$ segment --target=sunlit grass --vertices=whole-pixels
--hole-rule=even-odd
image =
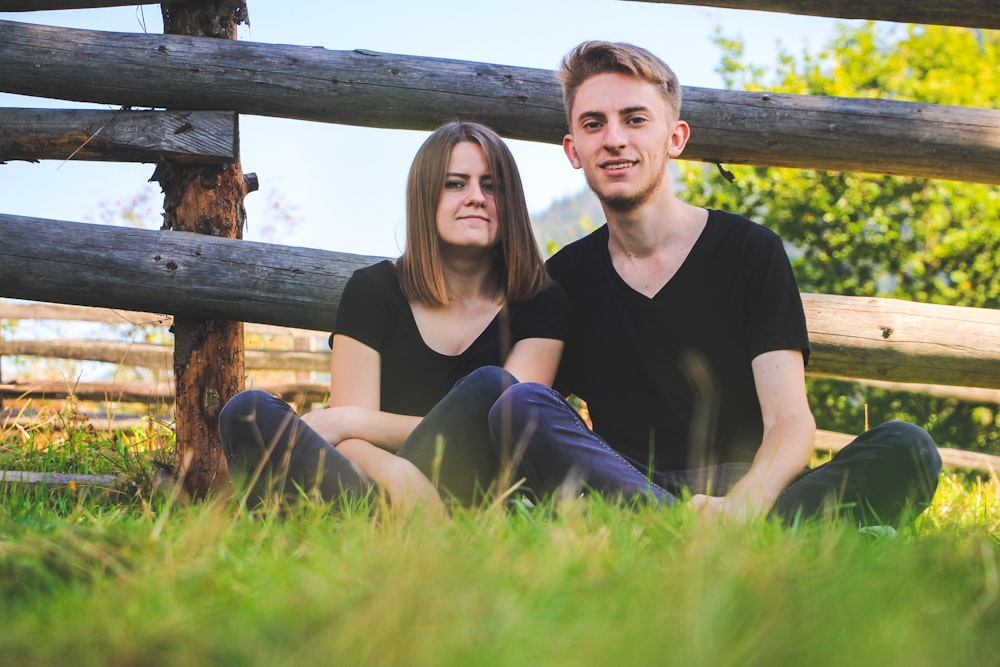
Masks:
[[[143,491],[111,497],[42,489],[3,492],[0,518],[0,663],[23,665],[733,665],[909,665],[992,664],[1000,653],[1000,484],[995,476],[978,478],[944,475],[936,502],[912,527],[893,538],[865,539],[850,526],[828,520],[789,528],[766,522],[745,526],[710,523],[682,509],[627,509],[595,499],[534,507],[506,504],[441,519],[418,513],[402,520],[366,503],[338,512],[307,502],[290,511],[249,510],[221,501],[184,506]],[[94,446],[113,458],[114,444],[99,439]]]

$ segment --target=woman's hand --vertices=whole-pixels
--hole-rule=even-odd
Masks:
[[[345,439],[352,437],[357,437],[355,425],[360,409],[353,406],[344,406],[332,407],[327,405],[302,415],[302,420],[321,435],[329,442],[335,446]]]
[[[408,515],[414,507],[429,509],[432,514],[444,514],[444,506],[437,491],[429,479],[410,461],[360,439],[348,438],[338,445],[337,449],[366,473],[387,496],[394,512],[403,516]]]
[[[415,508],[439,515],[445,515],[445,507],[437,491],[429,479],[411,462],[400,457],[394,456],[391,464],[383,467],[376,482],[386,492],[394,512],[407,517]]]

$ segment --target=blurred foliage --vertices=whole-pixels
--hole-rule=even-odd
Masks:
[[[997,270],[1000,239],[1000,188],[991,185],[857,173],[734,166],[735,181],[729,184],[713,165],[689,163],[683,167],[680,179],[685,198],[693,204],[738,212],[772,229],[785,240],[801,288],[804,292],[897,298],[928,303],[1000,308],[1000,274]],[[842,25],[831,42],[815,53],[792,54],[782,50],[773,68],[745,64],[742,42],[717,34],[716,42],[723,54],[718,70],[729,88],[797,94],[887,99],[996,109],[1000,96],[1000,32],[930,26],[896,26],[870,23]],[[982,405],[868,387],[854,383],[810,379],[810,396],[820,428],[851,433],[863,429],[865,404],[873,425],[891,419],[904,419],[925,426],[940,445],[1000,453],[1000,422],[996,405]]]

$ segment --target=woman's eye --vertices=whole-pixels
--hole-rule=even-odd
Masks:
[[[444,188],[450,190],[459,189],[464,186],[464,182],[456,180],[446,180],[445,185],[444,183]]]
[[[494,193],[494,184],[489,181],[481,183],[481,188],[484,193]]]

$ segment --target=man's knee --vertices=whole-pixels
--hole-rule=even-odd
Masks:
[[[495,402],[489,412],[489,422],[491,432],[495,437],[503,431],[511,430],[517,432],[523,431],[525,426],[536,421],[537,406],[551,398],[551,391],[547,386],[537,383],[526,382],[513,384],[506,388]]]
[[[942,462],[937,446],[928,432],[924,429],[914,424],[900,421],[889,421],[875,428],[873,432],[879,431],[879,439],[891,444],[902,465],[912,465],[918,473],[936,479],[941,470]]]

